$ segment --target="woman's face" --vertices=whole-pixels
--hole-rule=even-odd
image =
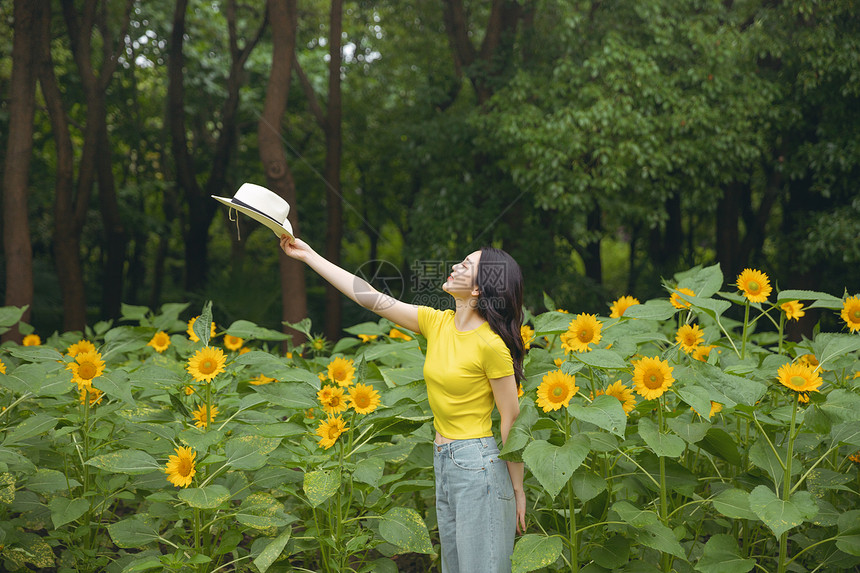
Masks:
[[[442,286],[443,290],[453,295],[470,295],[477,296],[476,288],[477,274],[477,269],[480,258],[480,251],[474,251],[465,258],[459,263],[453,265],[450,275]]]

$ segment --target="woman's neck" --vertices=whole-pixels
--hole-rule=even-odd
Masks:
[[[460,331],[467,331],[478,327],[486,321],[479,313],[477,309],[477,298],[472,297],[466,298],[461,298],[455,297],[455,302],[456,306],[454,319],[455,327]]]

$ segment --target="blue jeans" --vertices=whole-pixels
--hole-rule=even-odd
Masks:
[[[436,508],[442,555],[442,573],[485,573],[510,572],[515,533],[516,508],[513,488],[506,462],[498,458],[499,450],[493,437],[453,441],[442,445],[434,445],[434,468],[436,483]]]

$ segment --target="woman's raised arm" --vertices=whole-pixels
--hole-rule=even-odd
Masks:
[[[282,235],[280,241],[281,248],[290,257],[304,262],[332,285],[349,298],[361,306],[399,325],[416,332],[420,332],[418,320],[418,306],[402,302],[393,297],[378,291],[365,280],[332,263],[317,253],[306,243],[298,238],[292,240],[286,235]]]

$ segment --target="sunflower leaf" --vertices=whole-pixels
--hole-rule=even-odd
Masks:
[[[203,346],[208,346],[210,341],[212,317],[212,301],[207,301],[202,310],[200,315],[195,321],[193,325],[193,331],[200,340]]]
[[[427,527],[420,514],[413,508],[394,507],[383,515],[380,524],[379,531],[383,539],[396,546],[404,552],[410,552],[430,554],[434,553]]]
[[[516,543],[511,559],[513,573],[524,573],[552,565],[562,553],[563,545],[560,537],[535,534],[528,534],[522,536]]]
[[[555,446],[543,440],[536,440],[528,445],[523,454],[523,460],[547,492],[553,498],[557,495],[588,455],[590,442],[586,436],[580,435],[574,435],[563,446]]]
[[[658,430],[656,424],[648,418],[640,418],[638,428],[639,433],[648,446],[657,456],[664,457],[677,458],[684,452],[686,445],[684,441],[678,436],[663,433]]]
[[[312,507],[317,507],[336,493],[340,486],[341,482],[341,473],[337,470],[317,470],[306,473],[304,477],[303,489]]]
[[[704,551],[696,566],[696,570],[706,573],[745,573],[751,570],[755,565],[755,559],[746,559],[741,556],[739,547],[736,539],[726,534],[719,534],[711,537],[704,546]]]
[[[792,495],[789,500],[783,500],[778,498],[771,488],[759,484],[750,494],[749,498],[751,510],[770,528],[776,537],[808,520],[812,519],[818,511],[818,507],[814,499],[809,492],[805,491],[798,492]]]
[[[593,424],[620,437],[624,437],[627,421],[627,416],[619,400],[613,396],[599,395],[589,406],[581,406],[573,402],[568,408],[568,412],[576,419]]]

